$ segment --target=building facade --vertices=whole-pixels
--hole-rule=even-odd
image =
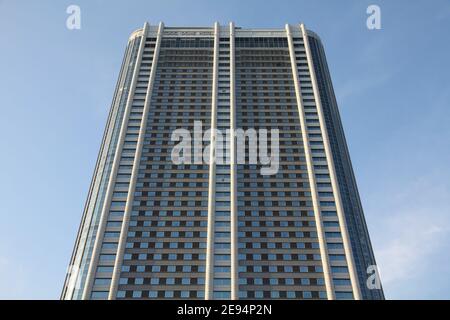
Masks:
[[[61,298],[66,299],[384,299],[382,288],[367,286],[368,270],[375,262],[322,44],[318,36],[301,25],[286,25],[285,29],[241,29],[233,25],[187,28],[165,27],[163,23],[153,26],[146,23],[143,28],[134,32],[128,42],[95,170]],[[238,161],[238,142],[234,135],[219,143],[216,131],[207,129],[228,130],[277,130],[277,162],[277,172],[261,174],[262,164],[249,161],[255,152],[250,137],[245,143],[243,161]],[[194,161],[178,163],[173,160],[174,131],[194,132],[194,141],[209,161],[194,156]],[[194,129],[199,122],[210,141],[205,141]],[[216,161],[219,154],[225,161]]]

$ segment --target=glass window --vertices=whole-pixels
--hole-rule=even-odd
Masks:
[[[91,295],[91,299],[107,299],[108,297],[109,292],[107,291],[92,291]]]
[[[105,286],[110,285],[111,281],[111,278],[96,278],[94,282],[94,285],[101,286]]]
[[[336,291],[335,293],[336,299],[341,299],[345,300],[349,299],[353,299],[353,294],[352,292],[348,292]]]
[[[216,299],[231,299],[231,292],[227,291],[214,291],[213,294],[213,298]]]
[[[108,273],[113,272],[113,267],[111,266],[101,266],[97,267],[97,272],[100,273]]]

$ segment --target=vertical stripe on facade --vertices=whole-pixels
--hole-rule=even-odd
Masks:
[[[312,199],[319,243],[325,281],[327,292],[327,298],[332,301],[335,297],[331,279],[331,272],[328,255],[328,251],[324,233],[316,185],[316,181],[314,173],[314,167],[312,163],[312,159],[308,133],[305,118],[305,114],[299,81],[296,58],[291,31],[290,25],[287,24],[285,28],[288,41],[293,76],[299,115],[305,154],[307,164],[307,168]]]
[[[236,126],[236,114],[235,71],[235,27],[233,22],[230,22],[229,26],[230,38],[229,42],[230,44],[230,129],[231,133],[230,150],[230,201],[230,213],[231,235],[231,299],[239,299],[239,290],[238,278],[239,273],[238,254],[238,221],[237,198],[237,169],[236,138],[235,134]]]
[[[359,281],[355,270],[352,250],[350,242],[345,218],[342,206],[341,197],[336,176],[335,169],[328,136],[327,129],[323,113],[320,96],[318,90],[317,81],[309,44],[309,40],[305,26],[301,23],[300,28],[302,33],[311,78],[318,115],[324,143],[326,157],[329,170],[333,192],[335,196],[335,200],[338,218],[342,236],[346,258],[352,285],[353,292],[355,299],[359,300],[360,298]]]
[[[160,22],[158,27],[156,43],[154,51],[150,74],[147,89],[140,127],[138,139],[131,177],[124,215],[120,234],[116,258],[109,295],[109,299],[115,299],[117,291],[118,285],[126,242],[131,211],[133,206],[135,188],[139,169],[145,134],[147,127],[147,121],[151,98],[152,98],[153,86],[157,68],[162,36],[164,31],[164,24]],[[146,39],[146,34],[144,31],[144,44]]]
[[[215,162],[216,146],[216,136],[215,132],[217,119],[217,99],[218,77],[219,44],[220,34],[220,27],[218,22],[214,22],[214,43],[213,66],[213,79],[211,105],[211,128],[210,145],[209,168],[209,178],[208,201],[208,214],[207,237],[206,269],[205,276],[205,299],[207,300],[212,299],[213,290],[214,268],[214,245],[215,223],[215,190],[216,172],[215,168],[216,166]]]
[[[122,103],[124,96],[128,94],[127,86],[127,76],[130,71],[130,65],[134,66],[132,58],[135,45],[136,37],[129,39],[122,63],[112,103],[104,133],[100,149],[86,202],[82,219],[80,224],[67,275],[64,283],[64,287],[60,297],[62,299],[72,299],[76,298],[76,291],[83,291],[83,283],[82,278],[84,266],[82,261],[86,259],[89,244],[89,235],[94,228],[95,222],[95,212],[96,203],[100,201],[102,197],[101,186],[107,184],[106,177],[107,175],[108,159],[114,156],[114,132],[121,128],[117,125],[121,123],[123,113]]]
[[[148,29],[148,25],[146,22],[141,39],[138,55],[133,73],[132,83],[128,97],[125,111],[125,115],[120,130],[119,138],[110,176],[106,193],[106,197],[104,200],[99,226],[96,237],[93,250],[82,298],[85,299],[89,299],[91,292],[95,275],[103,238],[104,231],[106,226],[107,218],[109,211],[115,181],[123,146],[123,142],[126,134],[128,119],[130,112],[137,81],[138,74],[140,69],[140,65],[145,44],[146,33]]]

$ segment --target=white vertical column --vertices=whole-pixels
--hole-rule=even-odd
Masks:
[[[213,73],[211,113],[211,127],[210,148],[209,171],[208,209],[207,238],[206,267],[205,265],[205,299],[208,300],[213,298],[213,285],[214,263],[214,239],[215,203],[215,192],[216,172],[215,163],[216,141],[216,134],[215,134],[217,123],[217,102],[218,80],[218,70],[220,30],[218,22],[214,22],[214,43],[213,66]]]
[[[320,96],[312,57],[307,32],[304,24],[300,24],[300,29],[302,33],[310,75],[320,124],[325,150],[331,181],[339,222],[348,267],[354,296],[355,300],[360,300],[361,298],[359,283],[354,263],[353,255],[350,241],[340,193],[340,189],[338,183],[328,134]]]
[[[139,132],[133,164],[126,204],[119,240],[110,289],[109,296],[110,300],[116,298],[117,291],[126,243],[130,217],[133,205],[135,188],[139,171],[140,162],[147,126],[147,120],[151,102],[154,81],[157,69],[159,54],[164,27],[164,24],[160,21],[153,56],[152,63],[146,94]],[[146,35],[144,35],[144,44],[145,42]]]
[[[148,30],[148,24],[145,22],[142,34],[141,39],[132,77],[132,81],[127,100],[124,115],[121,126],[118,140],[116,150],[113,161],[110,175],[107,187],[96,237],[90,263],[82,296],[82,300],[90,299],[90,296],[95,275],[102,244],[111,202],[113,192],[123,147],[123,143],[126,135],[128,121],[136,85],[144,48],[146,35]]]
[[[235,134],[236,128],[236,104],[235,81],[235,27],[233,22],[230,22],[229,26],[230,30],[230,38],[229,42],[230,46],[230,129],[231,133],[230,138],[230,204],[231,246],[231,299],[235,300],[239,298],[238,276],[239,272],[238,255],[238,219],[237,196],[237,171],[236,138]]]
[[[306,121],[298,74],[296,56],[290,27],[287,23],[285,27],[287,36],[291,62],[295,90],[298,109],[303,142],[308,174],[314,213],[320,250],[324,276],[327,293],[327,298],[330,300],[335,299],[335,296],[331,279],[331,272],[323,225],[318,198],[318,194],[316,186],[316,182],[310,147]]]
[[[120,71],[118,80],[115,91],[113,100],[102,140],[101,147],[96,163],[94,174],[91,181],[87,198],[83,212],[82,222],[80,224],[70,262],[71,270],[75,267],[80,267],[83,255],[83,249],[88,245],[87,236],[93,216],[95,202],[92,197],[99,198],[99,188],[105,169],[104,169],[109,149],[111,145],[115,122],[119,120],[117,116],[119,112],[121,98],[131,58],[134,45],[131,45],[132,41],[132,37],[130,37]],[[61,300],[71,300],[73,296],[73,292],[80,273],[81,272],[67,272],[64,287],[60,297]]]

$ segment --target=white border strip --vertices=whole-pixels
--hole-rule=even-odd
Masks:
[[[239,299],[239,292],[238,279],[239,275],[238,252],[238,219],[237,196],[237,166],[236,162],[237,158],[236,151],[236,137],[234,133],[236,132],[236,104],[235,81],[235,27],[233,22],[230,22],[229,26],[230,38],[229,42],[230,50],[230,129],[231,133],[230,150],[230,212],[231,238],[231,299],[234,300]]]
[[[320,95],[318,90],[318,86],[309,43],[309,39],[304,24],[301,24],[300,27],[304,41],[304,45],[307,58],[316,105],[324,144],[327,163],[329,169],[332,187],[335,198],[336,207],[343,241],[344,249],[349,270],[354,297],[357,301],[361,299],[359,283],[354,264],[354,260],[345,217],[339,187],[335,170],[334,162],[326,126]]]
[[[320,210],[314,170],[310,148],[306,122],[298,74],[296,57],[290,25],[286,24],[285,28],[288,41],[289,50],[294,83],[298,108],[301,129],[308,174],[311,193],[318,237],[324,276],[327,293],[327,298],[330,300],[334,300],[335,296],[331,280],[331,272],[328,257],[328,253]]]
[[[164,29],[164,25],[161,21],[159,25],[157,37],[153,55],[152,64],[146,93],[145,102],[142,115],[139,133],[133,165],[125,210],[120,235],[117,252],[108,299],[112,300],[116,298],[123,259],[124,252],[125,250],[129,224],[134,198],[134,194],[139,170],[140,162],[147,126],[147,120],[150,107],[154,81],[157,69],[158,60],[162,34]],[[147,32],[144,32],[144,45],[146,40]],[[145,29],[148,30],[148,24],[146,23]]]
[[[132,78],[132,82],[127,100],[124,117],[123,118],[113,162],[109,180],[106,192],[106,196],[104,200],[98,229],[88,271],[82,297],[83,300],[89,300],[92,288],[102,244],[108,216],[117,173],[119,166],[124,141],[127,129],[127,125],[136,86],[145,43],[145,39],[148,26],[145,24],[135,64]]]
[[[208,300],[213,298],[213,285],[214,263],[214,234],[215,226],[215,191],[216,171],[215,160],[216,138],[215,133],[217,118],[217,102],[218,80],[219,43],[220,40],[219,35],[219,26],[218,22],[214,22],[214,45],[213,68],[213,73],[211,115],[211,135],[210,148],[209,179],[208,202],[207,243],[206,262],[205,271],[205,299]]]

